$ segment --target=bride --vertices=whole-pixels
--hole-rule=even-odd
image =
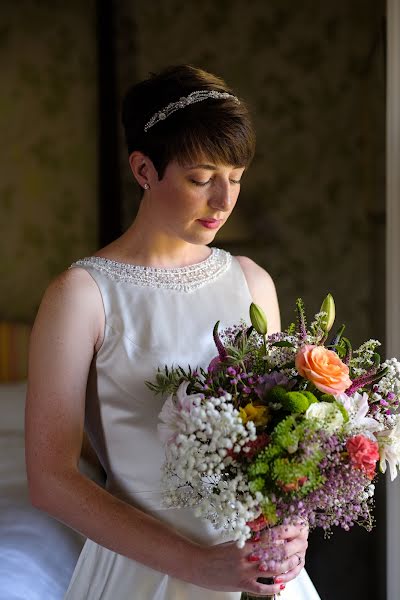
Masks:
[[[251,300],[261,305],[267,315],[270,333],[280,330],[279,309],[274,285],[268,273],[247,257],[232,257],[228,252],[209,246],[235,207],[243,175],[254,154],[255,138],[246,106],[220,78],[190,65],[173,66],[131,87],[124,100],[122,115],[132,173],[143,194],[137,217],[125,234],[92,256],[81,259],[54,280],[45,293],[33,329],[30,352],[26,426],[27,469],[32,503],[88,537],[66,593],[65,600],[239,600],[241,592],[263,596],[281,593],[283,600],[320,600],[304,569],[308,532],[303,524],[276,528],[274,543],[285,547],[284,557],[277,561],[266,537],[257,542],[270,550],[271,560],[254,560],[255,543],[248,542],[242,550],[204,520],[194,517],[193,509],[164,508],[161,501],[160,467],[165,454],[157,433],[158,416],[164,400],[150,393],[144,382],[153,378],[157,367],[173,363],[206,366],[214,355],[212,327],[218,319],[224,328],[246,318]],[[78,468],[84,428],[108,477],[104,489],[84,476]]]

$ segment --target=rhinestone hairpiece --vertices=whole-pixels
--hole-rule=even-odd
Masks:
[[[182,97],[177,101],[169,104],[158,112],[156,112],[146,124],[143,130],[146,132],[154,125],[159,122],[164,120],[174,112],[195,103],[200,102],[209,98],[217,99],[232,98],[235,102],[240,103],[239,99],[235,96],[226,92],[219,92],[215,90],[198,90],[191,93],[187,97]]]

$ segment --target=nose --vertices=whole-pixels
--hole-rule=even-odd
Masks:
[[[227,211],[231,209],[233,203],[233,199],[231,196],[232,192],[230,184],[225,182],[221,182],[217,187],[213,189],[213,192],[209,200],[209,204],[212,208],[223,211]]]

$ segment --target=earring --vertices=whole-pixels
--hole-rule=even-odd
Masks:
[[[146,190],[150,189],[150,187],[148,183],[145,183],[144,186],[145,191]]]

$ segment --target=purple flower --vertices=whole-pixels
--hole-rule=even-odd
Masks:
[[[280,372],[274,371],[270,373],[258,378],[258,385],[254,389],[256,393],[261,400],[265,398],[266,394],[274,387],[278,385],[286,388],[287,389],[291,389],[295,383],[294,381],[289,379],[287,376]]]

